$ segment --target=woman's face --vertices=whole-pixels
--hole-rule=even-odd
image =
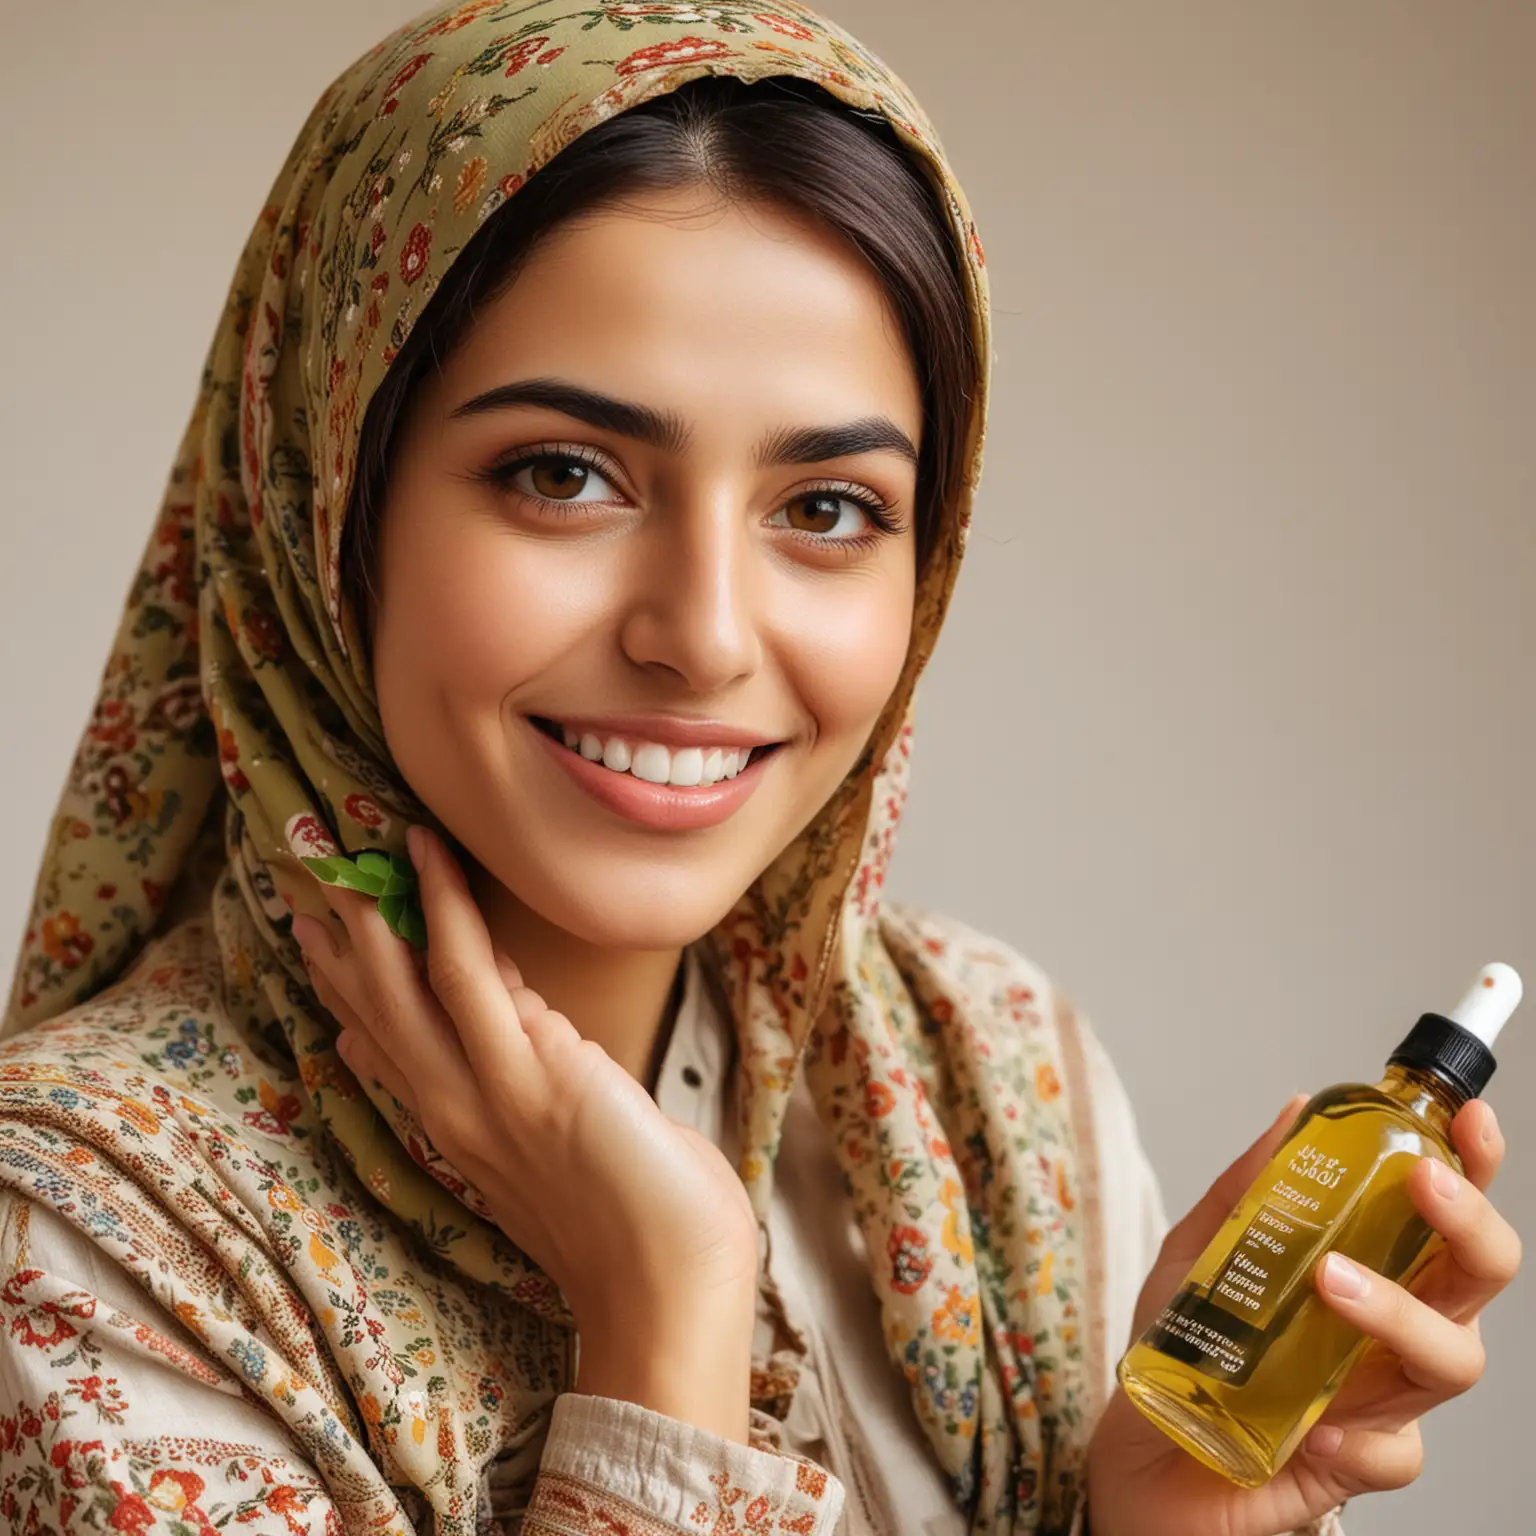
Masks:
[[[912,361],[876,278],[838,238],[771,207],[727,205],[701,190],[657,194],[582,218],[548,237],[439,373],[426,376],[401,432],[380,533],[374,673],[387,741],[406,781],[486,872],[541,918],[597,946],[655,950],[679,946],[708,931],[827,801],[858,757],[899,677],[908,647],[915,582],[914,498],[922,403]]]

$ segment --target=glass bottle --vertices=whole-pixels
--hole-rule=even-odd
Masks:
[[[1490,1047],[1522,995],[1519,976],[1505,964],[1485,967],[1450,1015],[1424,1014],[1392,1054],[1383,1079],[1373,1084],[1339,1084],[1317,1093],[1297,1115],[1280,1148],[1218,1230],[1172,1300],[1119,1361],[1117,1375],[1131,1402],[1186,1450],[1233,1482],[1257,1488],[1273,1477],[1327,1406],[1370,1340],[1317,1296],[1312,1272],[1330,1249],[1406,1285],[1444,1243],[1418,1212],[1406,1185],[1417,1159],[1437,1156],[1461,1172],[1448,1128],[1460,1105],[1481,1092],[1496,1066]]]

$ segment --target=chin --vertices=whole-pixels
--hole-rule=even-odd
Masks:
[[[546,922],[598,949],[629,951],[659,951],[681,948],[708,933],[728,914],[755,877],[756,869],[723,869],[707,859],[662,860],[628,857],[599,858],[589,855],[562,860],[557,874],[547,866],[537,874],[537,860],[521,859],[506,878],[492,871],[516,900]]]

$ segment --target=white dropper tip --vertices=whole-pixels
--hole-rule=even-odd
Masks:
[[[1512,967],[1501,963],[1490,963],[1482,969],[1462,999],[1447,1017],[1491,1048],[1500,1031],[1520,1002],[1523,992],[1522,980]]]

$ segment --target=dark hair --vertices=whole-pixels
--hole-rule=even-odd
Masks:
[[[419,316],[366,410],[341,554],[341,583],[362,622],[373,583],[377,541],[394,441],[418,382],[431,368],[439,368],[470,328],[476,310],[506,290],[540,239],[568,220],[637,193],[706,184],[733,201],[763,201],[810,218],[844,237],[872,266],[902,324],[919,380],[924,411],[916,490],[917,561],[921,573],[960,475],[976,361],[960,259],[942,198],[879,113],[853,110],[813,83],[786,76],[749,84],[733,76],[707,75],[620,113],[584,133],[542,168],[477,230]]]

